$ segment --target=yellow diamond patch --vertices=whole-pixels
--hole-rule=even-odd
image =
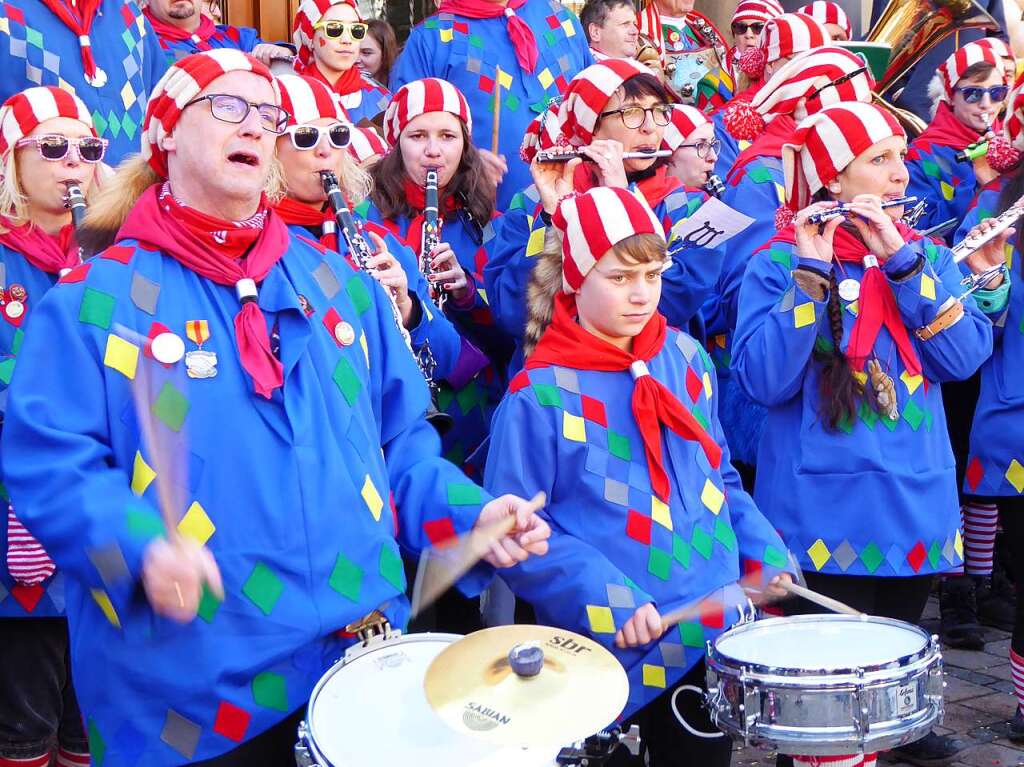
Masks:
[[[595,634],[612,634],[616,631],[612,612],[610,608],[603,606],[587,605],[586,608],[591,632]]]
[[[935,289],[935,281],[927,274],[921,274],[920,295],[929,300],[935,300],[936,296]]]
[[[109,622],[116,628],[121,628],[119,618],[113,605],[107,593],[100,589],[91,589],[91,595],[102,611]]]
[[[704,391],[707,399],[710,400],[712,396],[713,391],[711,378],[709,372],[704,372],[702,378],[704,387]]]
[[[653,520],[669,530],[673,530],[672,520],[669,507],[658,498],[652,495],[651,502],[651,515]]]
[[[131,481],[131,489],[135,494],[139,496],[143,495],[148,487],[155,477],[156,473],[145,461],[140,452],[137,451],[135,456]]]
[[[805,302],[795,307],[793,311],[794,317],[794,324],[796,328],[802,328],[815,322],[815,308],[813,302]]]
[[[139,353],[139,347],[113,334],[108,335],[104,358],[104,365],[118,371],[130,380],[134,379],[137,368]]]
[[[497,67],[497,77],[502,89],[506,90],[510,89],[513,83],[513,78],[511,74],[502,70],[500,67]]]
[[[586,437],[584,420],[582,417],[573,415],[567,412],[563,411],[563,434],[566,439],[578,442],[586,442]]]
[[[905,384],[908,390],[909,394],[913,394],[922,383],[923,381],[923,376],[921,375],[912,376],[905,370],[900,376],[900,380]]]
[[[1013,458],[1005,475],[1006,478],[1016,490],[1018,494],[1024,492],[1024,466]]]
[[[866,373],[862,371],[853,371],[852,375],[856,381],[857,380],[860,385],[865,385],[868,377]]]
[[[367,474],[361,491],[361,495],[369,510],[376,521],[380,521],[383,502],[370,476]]]
[[[962,560],[964,556],[964,552],[963,541],[960,530],[957,530],[955,536],[954,545],[954,549],[960,559]]]
[[[537,75],[538,81],[545,90],[549,88],[554,81],[554,79],[549,69],[546,68]]]
[[[543,226],[530,233],[527,244],[526,251],[526,256],[529,257],[535,256],[543,252],[544,247],[545,231],[546,227]]]
[[[664,689],[666,685],[665,667],[648,664],[643,664],[642,671],[642,681],[645,686],[656,687]]]
[[[199,502],[193,502],[177,526],[178,531],[184,536],[192,539],[201,545],[205,545],[216,529],[214,525]]]
[[[453,38],[453,29],[440,29],[439,34],[440,40],[444,43],[450,43]]]
[[[720,512],[724,499],[724,494],[715,485],[710,479],[706,479],[700,498],[703,503],[712,513],[716,515]]]
[[[940,188],[943,198],[948,201],[952,200],[954,195],[954,188],[949,184],[944,181],[940,181]]]
[[[826,564],[831,557],[831,553],[823,540],[819,538],[807,551],[816,569],[820,571],[822,567]]]
[[[572,24],[570,19],[562,21],[562,25],[564,32],[565,30],[566,37],[573,37],[575,34],[575,30]]]
[[[131,81],[129,79],[125,84],[120,93],[125,109],[129,109],[136,99],[136,95],[133,89]]]
[[[367,339],[366,338],[365,331],[361,331],[360,338],[360,345],[363,351],[367,367],[369,370],[370,364]]]

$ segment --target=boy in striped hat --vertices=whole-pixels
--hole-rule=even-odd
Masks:
[[[694,738],[678,724],[674,707],[699,729],[714,730],[696,696],[676,696],[680,684],[704,685],[704,645],[746,614],[747,597],[737,581],[749,574],[761,585],[789,575],[785,546],[740,485],[718,422],[718,396],[712,364],[693,337],[669,327],[657,307],[667,255],[662,225],[641,196],[622,188],[600,187],[562,198],[554,214],[552,231],[531,280],[526,362],[495,415],[485,479],[488,489],[513,492],[546,491],[553,532],[544,562],[526,562],[501,574],[517,596],[533,604],[540,622],[585,634],[609,648],[627,669],[631,688],[623,717],[639,723],[652,764],[681,762],[717,767],[730,764],[731,740]],[[663,626],[662,615],[704,598],[713,617]]]
[[[833,42],[840,42],[852,40],[852,27],[849,17],[839,4],[828,0],[816,0],[799,8],[796,12],[810,16],[825,26]]]

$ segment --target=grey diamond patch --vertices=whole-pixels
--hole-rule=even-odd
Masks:
[[[340,290],[341,286],[336,276],[326,262],[322,262],[313,272],[313,276],[327,299],[333,299]]]
[[[684,647],[680,644],[666,642],[662,642],[659,646],[662,655],[663,663],[666,667],[670,667],[681,668],[685,667],[685,652]]]
[[[779,310],[782,312],[787,312],[793,309],[795,302],[795,287],[791,287],[784,295],[780,303]]]
[[[832,557],[844,572],[857,560],[857,553],[848,541],[844,540],[832,553]]]
[[[466,67],[467,71],[479,74],[481,67],[481,59],[475,57],[471,57],[467,59]]]
[[[89,559],[97,570],[102,580],[109,588],[119,581],[130,578],[130,574],[125,560],[119,546],[115,543],[109,546],[88,551]]]
[[[26,78],[30,81],[37,84],[41,84],[42,78],[42,69],[30,64],[26,60]]]
[[[628,486],[621,482],[606,477],[605,482],[605,488],[604,497],[609,502],[624,506],[628,506]]]
[[[628,587],[616,584],[607,584],[607,594],[609,606],[613,608],[635,608],[635,601],[632,589]]]
[[[697,352],[697,347],[695,341],[687,335],[683,333],[678,333],[676,344],[688,362],[692,361],[693,357]]]
[[[157,283],[153,282],[137,272],[133,272],[130,296],[134,304],[141,310],[151,315],[154,315],[160,291],[160,287]]]
[[[0,604],[5,600],[9,593],[7,589],[0,582]]]
[[[579,394],[580,392],[577,371],[565,368],[554,367],[554,373],[555,381],[557,386],[562,389],[569,392]]]
[[[55,74],[59,74],[60,57],[49,51],[43,51],[43,68]]]
[[[169,708],[160,737],[161,740],[177,751],[190,762],[195,752],[201,732],[199,725],[176,713],[176,712]]]
[[[12,56],[21,58],[25,58],[27,53],[27,45],[26,40],[11,38],[9,47]]]
[[[136,74],[139,70],[139,67],[133,54],[129,53],[122,62],[126,77],[126,78],[130,78]]]
[[[953,564],[957,561],[956,552],[953,539],[948,537],[942,550],[942,554],[949,564]]]

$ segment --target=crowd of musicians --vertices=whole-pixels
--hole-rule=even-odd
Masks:
[[[589,0],[579,17],[555,0],[443,0],[398,49],[387,22],[366,19],[351,0],[302,0],[286,43],[216,22],[198,0],[14,0],[0,4],[0,374],[2,486],[8,508],[0,544],[0,766],[286,765],[313,686],[356,639],[352,626],[375,612],[403,630],[410,619],[406,563],[475,529],[496,539],[435,611],[431,628],[458,632],[519,617],[585,634],[615,652],[631,682],[623,721],[640,723],[648,765],[729,765],[730,740],[693,737],[679,719],[712,728],[698,702],[675,695],[681,685],[703,685],[705,644],[762,608],[791,615],[815,609],[782,597],[793,578],[870,614],[917,622],[938,580],[947,644],[981,650],[984,622],[1012,630],[1009,664],[1020,704],[1009,733],[1024,740],[1024,610],[1004,583],[1024,584],[1024,274],[1020,272],[1022,227],[1008,223],[1024,194],[1024,82],[1008,42],[993,36],[954,47],[931,82],[924,130],[881,99],[866,60],[839,44],[855,35],[841,6],[818,0],[788,14],[773,0],[740,0],[726,37],[685,1]],[[950,762],[964,744],[934,733],[900,750],[900,758],[927,766]],[[725,204],[751,221],[723,242],[690,236],[704,209],[711,231]],[[876,753],[792,758],[797,764],[872,767]],[[696,603],[698,617],[667,626],[664,615]],[[1004,563],[992,577],[998,531]],[[694,50],[717,53],[694,70]]]

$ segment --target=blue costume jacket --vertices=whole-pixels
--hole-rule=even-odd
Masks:
[[[921,136],[910,145],[906,160],[910,178],[906,194],[928,202],[926,209],[915,227],[923,231],[952,219],[963,221],[978,191],[978,185],[973,164],[970,160],[958,161],[955,156],[960,149],[930,142]],[[952,245],[951,235],[956,231],[954,227],[942,236]]]
[[[91,110],[95,128],[99,136],[111,141],[104,161],[114,166],[128,154],[139,152],[139,136],[149,94],[167,67],[166,56],[135,0],[103,0],[91,31],[92,51],[97,65],[107,76],[106,84],[97,89],[85,81],[79,42],[74,32],[40,2],[30,0],[26,2],[0,3],[0,103],[23,89],[40,85],[58,86],[77,94]]]
[[[534,493],[543,490],[549,499],[546,511],[552,530],[548,554],[501,572],[514,593],[533,604],[540,622],[573,630],[602,643],[625,665],[630,681],[630,695],[624,715],[628,716],[675,684],[705,653],[705,644],[737,621],[746,599],[735,581],[759,567],[767,578],[788,567],[784,544],[744,490],[731,464],[718,421],[718,400],[713,366],[703,349],[689,335],[669,329],[663,349],[648,363],[650,374],[670,389],[724,450],[719,468],[713,470],[700,444],[662,428],[662,451],[672,490],[668,505],[653,494],[644,446],[630,405],[634,384],[629,371],[607,372],[548,367],[520,371],[496,413],[484,485],[492,492]],[[649,646],[626,649],[615,648],[614,635],[639,607],[652,601],[661,614],[715,593],[724,608],[700,620],[681,623]]]
[[[458,87],[467,99],[473,119],[473,142],[480,148],[491,149],[494,111],[494,85],[500,68],[501,97],[498,151],[507,161],[509,169],[498,188],[497,208],[503,213],[514,194],[531,183],[528,165],[520,159],[519,148],[528,125],[553,99],[557,99],[577,73],[594,62],[583,31],[576,16],[556,0],[529,0],[515,12],[530,27],[536,38],[539,54],[534,73],[526,73],[518,64],[504,17],[489,19],[470,19],[442,13],[432,16],[413,29],[390,75],[393,91],[411,81],[426,77],[439,77]]]
[[[399,627],[408,613],[399,543],[413,551],[471,527],[488,496],[440,456],[437,435],[424,419],[427,389],[395,328],[386,296],[372,279],[353,270],[343,259],[292,236],[288,250],[260,284],[258,300],[283,366],[284,383],[268,400],[256,394],[238,356],[233,322],[240,306],[234,290],[201,277],[170,258],[125,239],[67,276],[35,310],[32,332],[22,346],[3,438],[5,478],[18,513],[64,571],[78,696],[85,714],[95,764],[175,765],[214,757],[261,733],[307,703],[312,687],[349,642],[335,632],[378,607]],[[143,368],[154,385],[141,393],[154,419],[154,429],[170,443],[182,507],[171,510],[178,532],[208,546],[224,577],[225,601],[204,594],[197,619],[185,626],[154,615],[139,585],[145,548],[165,530],[157,506],[154,460],[140,437],[131,387]],[[185,323],[206,320],[209,333],[201,348],[217,355],[215,378],[186,378],[185,363],[158,365],[145,348],[146,337],[164,328],[186,339],[187,350],[198,349]],[[349,323],[355,340],[346,344],[338,325]]]
[[[217,25],[215,33],[200,44],[196,39],[190,38],[186,40],[173,40],[157,35],[161,46],[167,56],[168,66],[189,55],[212,49],[230,48],[240,50],[247,53],[251,53],[255,47],[263,42],[255,29],[244,27],[236,27],[228,25]]]
[[[926,342],[917,339],[912,331],[931,322],[950,296],[959,295],[960,276],[948,249],[926,240],[908,244],[886,261],[885,272],[899,274],[918,266],[903,281],[888,279],[924,374],[912,377],[904,368],[888,330],[881,328],[872,352],[896,384],[899,418],[891,421],[863,401],[856,418],[831,431],[823,424],[819,394],[822,364],[811,359],[815,348],[826,353],[833,348],[827,301],[816,301],[796,284],[793,274],[799,263],[794,247],[778,241],[753,256],[742,284],[732,366],[746,393],[769,410],[759,450],[755,500],[806,569],[833,574],[892,576],[925,575],[955,568],[963,559],[955,470],[938,383],[968,378],[989,354],[992,326],[969,298],[962,319]],[[858,311],[857,300],[840,299],[844,351]],[[864,270],[860,263],[839,262],[836,279],[862,281]],[[821,270],[820,262],[807,262],[806,266]]]

